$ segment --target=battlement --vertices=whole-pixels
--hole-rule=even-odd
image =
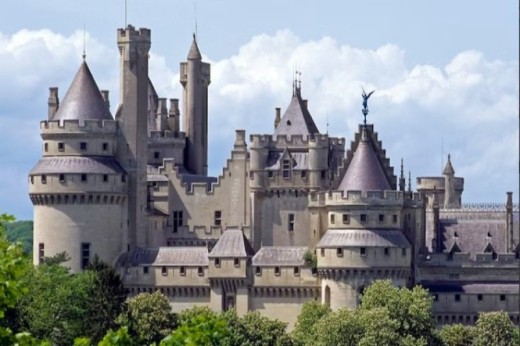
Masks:
[[[54,120],[50,121],[40,121],[40,129],[42,134],[59,133],[89,133],[112,134],[116,132],[117,128],[117,122],[114,120]]]
[[[431,190],[435,189],[438,190],[445,190],[445,177],[417,177],[416,179],[417,189],[426,190]],[[464,186],[464,178],[458,177],[453,177],[454,185],[455,190],[463,190]]]
[[[455,253],[451,254],[445,253],[432,253],[426,255],[421,261],[421,266],[434,267],[440,266],[441,267],[513,267],[517,268],[518,264],[514,253],[500,253],[494,258],[492,253],[477,253],[472,256],[468,253]]]
[[[151,30],[146,28],[141,28],[137,30],[132,25],[128,25],[126,29],[120,28],[117,31],[117,42],[126,41],[132,41],[151,42]]]
[[[150,134],[150,139],[154,142],[164,140],[170,140],[168,139],[174,140],[185,141],[187,135],[183,132],[173,131],[167,130],[165,131],[151,131]]]
[[[314,147],[328,147],[329,145],[338,146],[344,146],[345,142],[344,138],[329,137],[327,134],[303,135],[284,136],[280,135],[277,136],[265,134],[255,134],[250,136],[251,148],[282,148],[289,147],[289,148],[313,146]]]
[[[407,201],[417,202],[419,203],[423,201],[422,195],[419,193],[415,193],[411,194],[406,192],[389,190],[383,191],[347,191],[345,195],[342,191],[337,191],[317,193],[310,193],[310,200],[311,204],[316,205],[345,204],[379,204],[394,205],[392,204],[400,205]]]

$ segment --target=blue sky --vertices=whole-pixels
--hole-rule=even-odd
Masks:
[[[464,202],[503,202],[506,191],[518,192],[518,5],[516,1],[430,1],[380,0],[358,1],[260,1],[148,1],[128,0],[128,23],[152,29],[152,51],[150,61],[150,75],[161,97],[181,97],[181,89],[178,80],[178,65],[186,58],[196,18],[199,45],[205,59],[212,64],[212,83],[210,87],[210,172],[217,176],[229,155],[236,127],[246,129],[247,133],[271,133],[275,107],[286,107],[290,99],[292,69],[296,63],[302,71],[303,93],[320,130],[331,134],[351,140],[360,120],[361,85],[375,89],[368,121],[373,122],[395,168],[404,157],[406,171],[411,170],[413,177],[440,174],[444,155],[450,152],[457,175],[466,178]],[[27,173],[40,156],[39,121],[46,119],[48,86],[58,86],[63,97],[81,61],[84,23],[86,27],[87,60],[99,86],[111,90],[112,109],[118,104],[118,56],[115,40],[116,29],[124,25],[124,1],[19,0],[3,3],[0,15],[0,136],[0,211],[11,213],[21,219],[32,218],[32,208],[27,195]]]

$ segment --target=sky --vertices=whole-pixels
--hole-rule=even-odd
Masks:
[[[182,90],[179,81],[179,63],[185,60],[195,31],[204,60],[211,63],[211,82],[209,94],[209,172],[219,176],[231,152],[236,129],[245,129],[248,134],[273,133],[274,107],[286,108],[290,99],[294,67],[301,71],[302,93],[321,132],[351,141],[362,119],[361,88],[376,90],[370,99],[368,121],[373,124],[397,174],[403,157],[406,175],[411,172],[414,188],[416,176],[440,176],[449,152],[457,176],[466,178],[463,202],[505,202],[505,191],[513,191],[518,201],[519,75],[519,7],[517,1],[463,0],[393,0],[342,1],[278,0],[249,1],[237,0],[127,0],[126,23],[152,29],[152,46],[150,56],[150,76],[160,97],[182,98]],[[15,215],[19,219],[32,219],[32,206],[28,196],[27,174],[42,155],[39,122],[47,118],[48,87],[57,86],[62,99],[80,65],[84,45],[89,66],[100,89],[109,89],[112,112],[118,105],[118,55],[115,30],[125,26],[125,0],[18,0],[3,3],[0,16],[0,211]]]

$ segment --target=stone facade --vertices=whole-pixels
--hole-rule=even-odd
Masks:
[[[434,298],[434,308],[438,324],[457,322],[472,323],[479,311],[505,310],[518,322],[518,214],[508,193],[506,205],[462,205],[463,178],[456,177],[450,157],[441,177],[417,177],[417,192],[407,189],[402,164],[399,180],[372,125],[361,125],[347,149],[345,140],[320,133],[303,98],[300,82],[294,82],[293,95],[284,113],[277,107],[274,134],[253,134],[247,139],[245,130],[237,130],[233,149],[220,177],[207,177],[208,102],[207,93],[211,78],[209,64],[203,62],[195,36],[186,61],[180,65],[180,81],[184,88],[181,115],[178,99],[159,98],[148,76],[148,56],[151,38],[150,30],[130,27],[118,30],[117,42],[121,55],[121,96],[115,117],[110,114],[108,93],[99,90],[84,61],[61,105],[57,88],[50,88],[48,119],[40,124],[44,155],[29,174],[29,193],[34,206],[34,263],[38,265],[43,257],[66,251],[71,258],[66,264],[74,272],[81,270],[95,254],[118,269],[132,295],[160,289],[168,298],[175,312],[194,306],[207,306],[216,311],[234,308],[240,315],[251,310],[294,324],[304,302],[315,299],[336,308],[356,306],[365,287],[376,279],[390,279],[396,286],[409,287],[418,284],[428,287]]]

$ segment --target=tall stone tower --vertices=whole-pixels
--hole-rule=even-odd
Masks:
[[[151,44],[151,34],[149,29],[142,28],[137,30],[130,24],[127,28],[118,30],[117,41],[120,52],[120,104],[116,116],[118,123],[118,136],[117,159],[126,171],[128,175],[128,184],[127,218],[126,223],[128,230],[126,242],[127,249],[146,246],[145,241],[148,224],[147,219],[147,125],[148,99],[148,55]]]
[[[194,34],[192,44],[186,62],[180,64],[180,81],[184,89],[183,98],[184,114],[184,131],[187,137],[185,155],[185,167],[193,173],[199,175],[207,175],[208,149],[208,87],[210,83],[210,65],[203,62]]]

